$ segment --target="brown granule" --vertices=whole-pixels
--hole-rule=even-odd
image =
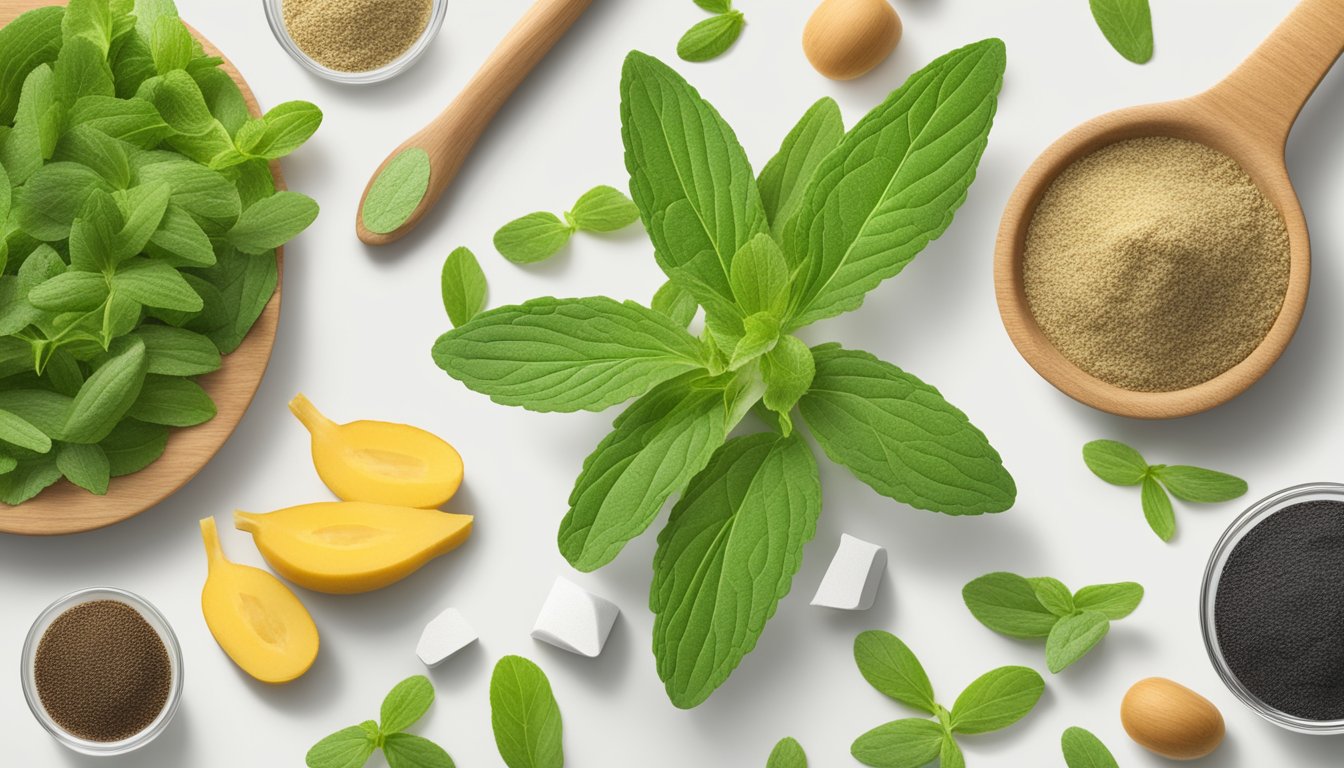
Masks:
[[[35,679],[38,695],[45,710],[60,727],[76,737],[99,742],[121,741],[142,732],[154,721],[166,705],[173,680],[170,660],[162,638],[140,613],[127,604],[112,600],[97,600],[74,606],[55,619],[41,638],[35,656]]]
[[[304,53],[329,69],[345,72],[365,72],[375,70],[396,60],[418,40],[428,25],[432,9],[432,0],[283,0],[283,19],[290,36]]]
[[[1050,342],[1071,362],[1097,378],[1132,391],[1158,392],[1180,390],[1208,381],[1241,362],[1261,343],[1279,314],[1288,285],[1290,251],[1288,234],[1279,213],[1235,160],[1203,144],[1174,138],[1152,137],[1119,142],[1076,161],[1052,183],[1037,208],[1028,232],[1023,268],[1024,288],[1033,316]]]

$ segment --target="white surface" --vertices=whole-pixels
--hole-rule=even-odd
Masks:
[[[842,533],[840,543],[812,600],[810,605],[846,610],[870,610],[874,604],[887,563],[887,551],[882,547]]]
[[[426,626],[417,645],[416,653],[423,663],[431,667],[436,667],[450,657],[479,639],[475,630],[456,609],[450,608],[444,611]]]
[[[568,764],[582,768],[760,767],[779,737],[795,736],[819,768],[854,765],[847,747],[866,728],[911,713],[872,690],[853,668],[851,639],[868,627],[895,631],[921,656],[945,704],[976,676],[1002,663],[1045,666],[1041,644],[1005,639],[981,627],[960,603],[961,586],[992,569],[1054,575],[1073,585],[1137,579],[1149,589],[1144,604],[1083,661],[1051,679],[1038,711],[1010,731],[963,740],[969,764],[981,768],[1060,767],[1059,734],[1072,724],[1098,732],[1127,768],[1167,765],[1127,741],[1117,719],[1119,699],[1134,680],[1168,675],[1210,697],[1228,717],[1229,741],[1203,766],[1254,768],[1338,766],[1344,741],[1291,735],[1255,718],[1224,689],[1206,660],[1195,612],[1202,569],[1217,537],[1245,505],[1180,506],[1178,538],[1165,546],[1144,525],[1137,494],[1091,478],[1078,456],[1084,441],[1105,436],[1135,442],[1153,461],[1193,462],[1244,475],[1255,498],[1299,481],[1340,480],[1344,312],[1344,73],[1336,71],[1302,115],[1288,157],[1314,231],[1314,291],[1301,331],[1282,362],[1251,392],[1212,414],[1155,425],[1104,416],[1056,394],[1019,358],[1000,326],[992,289],[990,254],[1002,206],[1024,168],[1045,145],[1075,123],[1111,108],[1185,95],[1212,84],[1243,58],[1293,6],[1292,0],[1155,0],[1159,52],[1149,67],[1130,65],[1109,49],[1093,26],[1084,0],[896,0],[907,34],[894,58],[862,81],[836,85],[812,73],[797,44],[811,1],[740,0],[751,21],[738,48],[706,66],[677,63],[733,123],[758,168],[804,109],[823,94],[839,99],[849,125],[923,63],[960,44],[995,34],[1007,40],[1010,63],[996,126],[977,181],[951,230],[856,312],[808,330],[810,341],[835,339],[890,359],[937,386],[992,438],[1022,488],[1015,510],[989,519],[952,519],[902,507],[874,494],[843,469],[822,461],[825,511],[801,572],[754,653],[708,703],[687,713],[670,706],[654,671],[647,601],[653,530],[596,575],[574,575],[557,552],[555,535],[574,476],[616,414],[540,415],[493,405],[437,371],[427,350],[447,325],[436,289],[442,259],[457,244],[476,248],[491,283],[493,306],[545,294],[649,298],[662,280],[642,234],[580,239],[552,263],[522,270],[496,257],[489,244],[495,227],[529,210],[562,210],[594,183],[625,184],[617,109],[620,60],[634,46],[672,61],[678,35],[705,15],[689,0],[600,0],[496,123],[437,213],[414,236],[391,248],[367,250],[353,236],[352,216],[367,175],[391,149],[450,100],[530,0],[454,0],[439,43],[412,72],[383,86],[353,90],[308,77],[272,41],[259,3],[183,0],[185,16],[236,59],[266,105],[303,97],[321,104],[328,119],[313,143],[285,166],[290,184],[320,200],[323,216],[288,254],[284,312],[274,361],[252,410],[223,452],[184,492],[142,517],[104,532],[48,541],[0,537],[0,665],[15,670],[27,625],[49,601],[76,588],[106,583],[143,593],[171,619],[184,646],[187,695],[173,728],[144,752],[100,764],[120,768],[298,768],[309,745],[329,732],[376,715],[381,696],[402,677],[425,671],[412,649],[425,623],[449,602],[472,617],[483,639],[432,672],[440,699],[416,731],[440,741],[464,768],[500,766],[490,733],[487,690],[494,660],[511,652],[532,657],[548,672],[563,710]],[[478,516],[470,543],[388,591],[346,598],[299,591],[322,631],[322,654],[306,678],[279,689],[257,684],[239,672],[215,646],[198,611],[205,566],[196,520],[240,508],[262,511],[331,498],[310,466],[306,431],[286,413],[286,402],[300,389],[341,415],[412,422],[449,438],[466,459],[467,482],[448,509]],[[615,600],[626,612],[601,659],[585,660],[528,638],[537,607],[559,574]],[[807,605],[843,530],[889,548],[893,571],[873,611],[855,614],[819,612]],[[94,763],[59,749],[28,714],[15,676],[0,687],[4,766],[85,766]],[[246,535],[222,529],[231,558],[262,565]]]
[[[590,658],[600,656],[620,612],[620,608],[610,601],[587,591],[561,576],[555,582],[539,614],[531,635],[535,639],[575,654]]]

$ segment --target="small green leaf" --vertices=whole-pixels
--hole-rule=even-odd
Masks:
[[[142,100],[122,100],[114,97],[93,95],[80,98],[70,110],[68,118],[71,127],[86,126],[115,139],[119,139],[142,149],[152,149],[175,132],[164,121],[152,104]]]
[[[694,297],[682,287],[672,281],[668,281],[655,293],[650,306],[654,311],[662,313],[678,324],[684,326],[688,326],[694,318],[699,308]]]
[[[0,503],[17,506],[29,500],[61,479],[61,472],[56,466],[55,458],[50,453],[33,459],[19,461],[15,469],[0,476]]]
[[[52,447],[51,440],[41,429],[17,415],[7,410],[0,410],[0,440],[11,445],[40,454],[44,454],[50,451]]]
[[[417,675],[408,678],[397,684],[386,696],[381,707],[379,727],[384,735],[401,732],[422,718],[434,701],[435,695],[432,683],[424,675]]]
[[[468,248],[456,248],[445,260],[441,273],[441,295],[446,312],[454,327],[460,327],[470,321],[484,309],[486,303],[487,285],[484,273],[474,254]]]
[[[1152,473],[1167,489],[1171,494],[1184,501],[1199,503],[1215,503],[1227,501],[1243,496],[1248,490],[1247,483],[1240,478],[1216,471],[1190,466],[1161,466],[1152,468]]]
[[[216,253],[209,237],[193,217],[181,207],[169,204],[158,228],[151,236],[148,246],[149,252],[154,258],[172,266],[193,266],[210,267],[217,263]]]
[[[1079,614],[1061,619],[1052,630],[1046,644],[1046,653],[1047,665],[1051,672],[1057,674],[1080,659],[1105,637],[1109,630],[1109,619],[1101,612],[1085,611]]]
[[[897,701],[932,715],[937,713],[938,706],[934,698],[934,691],[923,667],[911,650],[897,637],[887,632],[873,630],[861,633],[855,639],[854,654],[857,665],[864,678],[878,691]]]
[[[454,762],[445,750],[433,742],[420,736],[404,733],[392,733],[385,736],[382,747],[389,768],[455,768]]]
[[[678,43],[677,52],[682,59],[689,62],[702,62],[712,60],[727,52],[740,36],[745,25],[745,18],[742,12],[733,10],[711,17],[700,22],[687,31]]]
[[[755,360],[773,349],[779,341],[781,327],[777,317],[768,312],[759,312],[744,318],[744,334],[735,347],[729,359],[729,370],[737,370],[746,364]]]
[[[1129,446],[1117,441],[1107,440],[1097,440],[1087,443],[1083,448],[1083,458],[1090,470],[1100,478],[1109,483],[1124,486],[1133,486],[1141,484],[1148,470],[1148,465],[1140,453]]]
[[[247,155],[268,160],[276,160],[288,155],[304,144],[316,131],[323,121],[323,114],[319,108],[308,102],[292,101],[280,104],[268,111],[262,119],[249,121],[239,128],[236,141],[239,150]]]
[[[1044,692],[1045,683],[1040,674],[1029,668],[1017,666],[997,668],[974,681],[957,699],[951,711],[950,727],[955,733],[974,734],[995,731],[1012,725],[1030,713]]]
[[[772,350],[766,353],[761,360],[761,370],[765,388],[762,400],[766,407],[772,411],[787,416],[811,387],[815,377],[815,365],[811,349],[802,341],[794,336],[783,336]]]
[[[362,205],[361,220],[368,230],[377,234],[387,234],[401,228],[418,208],[428,189],[431,175],[430,157],[425,150],[417,147],[411,147],[402,151],[389,162],[372,182]]]
[[[732,0],[694,0],[697,6],[711,13],[726,13],[732,9]]]
[[[205,336],[184,329],[157,325],[144,325],[133,334],[143,341],[147,356],[147,373],[169,376],[196,376],[212,372],[220,368],[222,361],[218,348]]]
[[[491,720],[497,748],[507,768],[560,768],[564,765],[563,748],[563,725],[560,711],[545,673],[530,660],[517,656],[504,656],[495,666],[490,685]]]
[[[149,36],[150,51],[157,71],[160,75],[171,75],[176,70],[183,70],[189,65],[195,54],[193,38],[182,22],[174,15],[162,15],[154,21]]]
[[[510,222],[500,229],[495,235],[493,241],[498,252],[507,259],[518,264],[536,263],[548,259],[565,247],[574,231],[573,227],[553,214],[545,212],[535,212]]]
[[[614,232],[629,226],[638,221],[640,216],[639,209],[624,193],[610,186],[597,186],[583,195],[575,204],[569,215],[578,231],[601,233]]]
[[[996,572],[974,579],[963,588],[963,600],[977,620],[993,631],[1013,637],[1026,638],[1047,637],[1058,620],[1057,616],[1042,605],[1032,584],[1023,577],[1008,572]]]
[[[1074,614],[1074,603],[1071,591],[1059,580],[1049,577],[1036,577],[1027,579],[1032,586],[1039,603],[1056,616],[1063,617]]]
[[[360,726],[353,726],[341,730],[326,737],[313,746],[307,753],[305,761],[308,768],[361,768],[376,749],[376,741]]]
[[[808,762],[804,751],[799,743],[795,739],[788,737],[779,741],[768,757],[766,768],[807,768]]]
[[[107,299],[109,291],[107,279],[101,274],[73,270],[55,276],[32,289],[28,294],[28,301],[35,307],[42,310],[56,312],[88,312],[101,306]]]
[[[1098,738],[1088,731],[1077,727],[1071,727],[1064,732],[1061,741],[1064,757],[1068,768],[1120,768],[1112,754]]]
[[[946,734],[940,751],[939,764],[939,768],[965,768],[965,760],[961,749],[952,735]]]
[[[0,124],[12,124],[24,81],[28,74],[44,64],[54,63],[62,46],[62,28],[65,10],[58,7],[43,7],[21,15],[0,29]]]
[[[168,376],[148,375],[145,380],[138,398],[127,415],[146,423],[177,427],[195,426],[213,419],[216,414],[216,406],[201,386],[190,379]]]
[[[861,763],[878,768],[923,768],[940,756],[946,734],[940,725],[932,721],[920,719],[904,719],[891,722],[877,727],[860,736],[851,747],[851,755]]]
[[[0,453],[0,475],[5,475],[15,470],[18,465],[18,461],[12,456],[6,454]]]
[[[253,204],[244,211],[228,234],[229,241],[239,251],[249,254],[261,254],[268,253],[290,241],[312,224],[319,212],[318,204],[307,196],[295,192],[281,191]]]
[[[1142,505],[1145,517],[1153,531],[1164,541],[1169,541],[1175,536],[1176,524],[1172,503],[1166,492],[1156,480],[1151,477],[1145,477],[1142,483]]]
[[[123,264],[112,278],[112,290],[146,306],[189,312],[197,312],[203,308],[203,300],[177,270],[163,263],[146,259],[136,259]]]
[[[1095,20],[1106,38],[1117,52],[1134,63],[1143,64],[1153,58],[1154,38],[1149,0],[1090,0],[1091,9]]]
[[[1097,612],[1112,620],[1122,619],[1129,615],[1138,607],[1144,595],[1144,588],[1135,582],[1120,583],[1089,586],[1079,590],[1074,596],[1074,602],[1077,610]]]
[[[107,493],[111,473],[109,461],[103,450],[97,445],[62,443],[56,448],[56,464],[61,473],[72,483],[96,495],[103,495]]]
[[[131,419],[127,419],[116,426],[108,436],[98,444],[103,450],[109,462],[110,473],[112,477],[120,477],[138,472],[160,458],[165,452],[169,429],[159,425],[150,425]]]
[[[132,339],[121,351],[111,357],[94,371],[82,385],[72,404],[64,432],[65,440],[78,443],[98,443],[109,435],[134,404],[139,394],[146,375],[147,359],[144,343],[138,339]]]
[[[781,317],[787,304],[789,284],[789,267],[777,243],[767,234],[759,234],[742,247],[733,257],[730,274],[730,284],[736,302],[747,316],[764,313]]]
[[[797,210],[808,184],[824,157],[838,146],[845,133],[840,107],[832,98],[826,97],[815,103],[786,137],[778,154],[768,162],[759,175],[760,194],[775,237],[782,240],[785,225]]]

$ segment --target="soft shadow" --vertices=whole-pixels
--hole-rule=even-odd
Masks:
[[[539,664],[544,668],[560,668],[565,670],[569,684],[582,687],[593,693],[609,697],[615,695],[623,684],[625,676],[632,667],[634,662],[635,634],[623,612],[618,616],[600,655],[596,658],[589,658],[572,653],[540,641],[534,641],[535,653]]]
[[[184,697],[179,708],[167,729],[151,743],[132,753],[114,757],[90,756],[78,754],[65,748],[58,751],[65,765],[86,768],[97,765],[101,768],[143,768],[150,765],[173,766],[189,766],[191,727],[188,699]]]

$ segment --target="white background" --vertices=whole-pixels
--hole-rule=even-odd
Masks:
[[[662,280],[638,229],[609,238],[581,237],[549,264],[519,269],[494,254],[489,237],[506,220],[532,210],[562,210],[594,183],[625,184],[617,110],[620,60],[633,47],[674,62],[678,35],[705,15],[688,0],[600,0],[506,108],[440,207],[413,236],[390,248],[368,249],[354,239],[353,216],[367,176],[388,151],[450,101],[530,0],[454,0],[443,33],[425,59],[398,80],[364,89],[336,85],[307,76],[270,38],[260,3],[182,0],[182,15],[233,57],[266,107],[291,98],[315,101],[327,115],[315,140],[285,165],[290,185],[322,203],[322,217],[287,253],[281,332],[271,368],[245,421],[213,463],[177,497],[132,521],[101,532],[51,540],[0,538],[0,666],[17,672],[21,642],[32,618],[52,599],[77,588],[106,584],[140,592],[167,614],[184,645],[187,696],[170,730],[142,752],[102,764],[127,768],[300,767],[306,748],[330,731],[375,716],[383,693],[405,676],[425,671],[413,652],[422,625],[444,607],[457,606],[479,629],[483,641],[431,673],[440,698],[418,731],[442,743],[463,768],[500,765],[490,732],[487,692],[492,662],[505,653],[527,654],[549,673],[563,711],[568,765],[583,767],[761,766],[776,739],[795,735],[820,768],[853,765],[848,744],[873,725],[912,714],[869,688],[854,669],[851,639],[868,627],[895,631],[918,652],[945,704],[976,676],[1003,663],[1044,667],[1041,644],[1003,639],[977,624],[959,600],[961,585],[991,569],[1055,575],[1073,586],[1120,580],[1142,581],[1149,597],[1090,657],[1049,682],[1037,712],[1009,731],[963,740],[971,766],[1062,766],[1058,736],[1070,724],[1093,729],[1127,766],[1162,765],[1124,737],[1117,706],[1128,685],[1151,674],[1173,677],[1214,699],[1228,719],[1228,741],[1205,766],[1339,766],[1341,742],[1289,734],[1257,719],[1226,691],[1207,662],[1196,611],[1201,572],[1215,540],[1245,504],[1178,508],[1179,535],[1165,546],[1144,525],[1137,493],[1104,485],[1084,469],[1078,448],[1103,435],[1133,442],[1155,462],[1198,463],[1246,476],[1253,498],[1304,481],[1339,480],[1344,279],[1342,272],[1344,73],[1328,79],[1297,125],[1287,156],[1312,225],[1317,269],[1305,323],[1283,361],[1248,395],[1207,415],[1166,423],[1138,423],[1100,414],[1059,395],[1019,358],[1000,325],[992,291],[991,251],[1002,205],[1032,157],[1071,125],[1112,108],[1187,95],[1210,85],[1243,59],[1295,4],[1290,0],[1155,0],[1157,57],[1143,68],[1124,61],[1100,38],[1084,0],[896,0],[907,34],[896,54],[867,78],[846,85],[826,81],[809,69],[798,44],[811,0],[740,0],[750,23],[739,45],[719,62],[675,65],[727,116],[759,169],[806,106],[824,94],[838,98],[850,125],[916,68],[953,47],[991,35],[1007,40],[1009,65],[996,125],[976,183],[950,231],[856,312],[807,330],[808,341],[839,340],[900,364],[938,387],[989,435],[1021,486],[1016,509],[989,519],[953,519],[906,508],[871,492],[844,469],[822,462],[825,512],[801,573],[755,652],[705,705],[686,713],[669,705],[653,668],[647,595],[654,535],[646,535],[597,575],[575,575],[556,551],[554,535],[578,466],[616,414],[542,415],[492,405],[435,369],[428,348],[447,325],[436,288],[442,258],[456,245],[476,248],[490,281],[492,306],[542,295],[609,295],[646,301]],[[225,527],[233,508],[261,511],[331,498],[310,467],[306,435],[284,406],[300,390],[337,420],[382,419],[420,424],[454,442],[466,459],[468,480],[448,509],[479,516],[469,544],[385,592],[349,598],[300,592],[322,631],[322,654],[306,678],[282,688],[265,687],[244,676],[213,643],[197,607],[205,566],[196,520],[219,515],[226,551],[238,561],[262,564],[248,537]],[[554,577],[564,574],[624,609],[601,659],[585,660],[532,641],[527,634]],[[892,560],[875,608],[845,615],[807,605],[843,531],[887,546]],[[16,676],[0,687],[0,766],[79,766],[94,763],[58,747],[28,714]]]

